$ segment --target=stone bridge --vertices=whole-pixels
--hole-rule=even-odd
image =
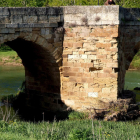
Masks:
[[[125,73],[129,66],[134,56],[138,52],[140,45],[140,9],[126,9],[119,6],[68,6],[66,7],[56,7],[34,8],[0,8],[0,44],[4,43],[10,46],[14,50],[16,51],[21,58],[25,68],[26,82],[26,90],[30,98],[34,99],[32,105],[36,106],[36,104],[48,110],[65,110],[68,106],[75,110],[82,110],[89,106],[93,106],[97,108],[103,108],[104,102],[115,100],[120,97],[124,87],[124,83]]]

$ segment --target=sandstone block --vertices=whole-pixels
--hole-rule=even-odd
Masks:
[[[96,46],[98,48],[110,48],[111,47],[111,43],[97,43]]]
[[[75,43],[74,41],[73,46],[75,48],[82,48],[83,47],[83,43],[81,42],[77,42]]]
[[[110,91],[110,88],[102,88],[102,93],[108,93],[109,95]]]
[[[74,78],[75,83],[76,81],[75,77],[71,77],[74,76],[76,76],[76,73],[68,72],[63,72],[63,75],[64,77],[69,76],[69,78],[70,76],[69,81],[72,81]]]
[[[83,59],[87,59],[87,55],[82,54],[81,56],[80,54],[80,58]]]
[[[88,59],[92,59],[92,60],[96,59],[96,55],[88,55]]]
[[[76,37],[76,33],[71,33],[65,32],[67,33],[63,36],[70,37]]]
[[[75,105],[74,100],[64,100],[65,104],[68,106],[74,106]]]
[[[71,42],[63,42],[63,47],[73,47],[73,43]]]
[[[103,68],[104,73],[112,73],[112,68]]]
[[[104,78],[108,77],[108,74],[106,73],[98,73],[98,77],[100,78]]]

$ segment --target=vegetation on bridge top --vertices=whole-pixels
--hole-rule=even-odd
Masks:
[[[98,0],[1,0],[0,3],[0,7],[36,7],[53,6],[60,6],[77,5],[98,5]],[[140,5],[139,0],[114,0],[116,3],[116,5],[119,5],[126,8],[140,8]],[[99,5],[103,5],[106,0],[99,0]]]

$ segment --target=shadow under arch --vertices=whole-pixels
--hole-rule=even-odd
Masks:
[[[121,69],[121,71],[119,73],[119,89],[123,90],[120,92],[119,93],[119,97],[124,98],[122,99],[133,98],[135,102],[135,97],[136,97],[135,93],[129,90],[133,90],[131,89],[124,89],[125,84],[125,80],[126,72],[127,70],[131,69],[130,65],[133,60],[135,55],[139,52],[140,48],[140,38],[133,38],[133,42],[134,40],[133,45],[132,43],[129,47],[128,45],[128,49],[127,51],[127,46],[125,45],[123,45],[123,47],[121,55],[119,55],[119,66]]]
[[[36,36],[36,39],[32,40],[33,38],[33,34],[32,36],[28,36],[22,37],[20,36],[15,39],[8,41],[7,39],[4,43],[9,46],[14,50],[16,51],[19,56],[22,60],[22,62],[25,68],[25,73],[26,85],[25,83],[26,91],[26,97],[22,96],[23,100],[20,101],[19,109],[18,107],[14,108],[19,110],[19,115],[20,115],[22,119],[27,120],[34,121],[34,120],[38,121],[38,120],[42,121],[43,117],[42,113],[45,112],[45,116],[47,120],[53,120],[55,115],[59,111],[63,111],[67,109],[67,107],[61,100],[61,96],[60,92],[61,86],[61,77],[62,55],[62,46],[57,46],[59,47],[54,46],[50,43],[48,43],[46,39]],[[68,112],[64,111],[66,112],[62,119],[66,118],[68,114]]]

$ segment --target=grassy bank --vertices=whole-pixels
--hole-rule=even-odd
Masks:
[[[0,51],[0,63],[3,65],[22,65],[22,63],[20,58],[15,51]]]
[[[119,140],[117,139],[124,140],[128,140],[132,139],[135,140],[140,139],[140,132],[139,134],[140,125],[134,125],[133,123],[123,122],[116,122],[118,123],[112,122],[97,121],[87,120],[64,120],[66,121],[52,122],[54,123],[44,122],[37,123],[25,122],[14,122],[6,123],[2,121],[0,121],[0,139],[3,140],[54,140],[94,140],[92,139],[99,140]]]
[[[130,65],[129,69],[136,69],[140,70],[140,50],[134,57]]]

